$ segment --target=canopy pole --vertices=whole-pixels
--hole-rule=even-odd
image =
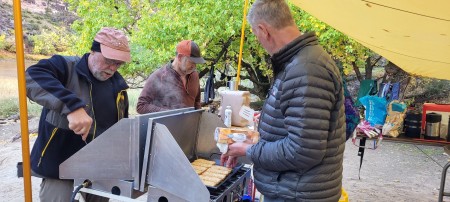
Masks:
[[[30,159],[28,125],[27,102],[26,96],[25,79],[25,68],[24,57],[23,38],[22,21],[21,8],[21,4],[20,0],[13,0],[14,25],[15,31],[16,52],[17,70],[18,80],[19,94],[20,116],[21,131],[22,149],[23,171],[24,188],[25,198],[25,202],[32,202],[31,178]]]
[[[240,82],[240,77],[241,65],[242,55],[244,43],[245,26],[246,20],[246,13],[248,5],[248,0],[245,0],[244,8],[243,13],[243,18],[241,31],[240,48],[238,60],[238,67],[236,81],[236,85],[238,89]]]

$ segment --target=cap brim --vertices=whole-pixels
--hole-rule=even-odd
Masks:
[[[111,48],[102,44],[100,44],[101,48],[101,52],[104,57],[110,59],[122,61],[126,62],[130,62],[131,61],[131,57],[130,52],[123,51]]]
[[[201,57],[190,57],[190,60],[195,63],[198,64],[204,64],[206,61]]]

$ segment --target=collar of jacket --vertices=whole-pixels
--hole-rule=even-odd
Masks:
[[[284,68],[283,64],[290,61],[293,56],[297,54],[300,50],[307,46],[313,45],[317,45],[318,44],[318,40],[314,32],[310,32],[303,34],[298,37],[289,43],[284,47],[282,48],[276,53],[271,57],[272,67],[274,71],[275,74],[280,71]]]
[[[87,80],[92,83],[90,73],[91,75],[88,65],[88,58],[90,54],[91,53],[85,53],[80,60],[76,65],[76,70],[79,75],[81,75]]]

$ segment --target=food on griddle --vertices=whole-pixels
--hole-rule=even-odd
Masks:
[[[216,164],[215,161],[211,161],[203,159],[199,159],[195,160],[192,164],[194,165],[199,164],[204,164],[209,165],[211,166]]]
[[[207,169],[212,166],[206,165],[198,165],[190,164],[195,168],[203,169],[203,168]]]
[[[207,170],[208,171],[203,172],[202,175],[205,176],[211,177],[218,178],[222,180],[223,179],[227,176],[227,174],[223,174],[212,172],[211,172]]]
[[[197,174],[201,174],[202,173],[208,169],[208,167],[205,167],[197,165],[192,165]]]
[[[209,176],[201,175],[199,176],[203,183],[208,186],[215,186],[223,180],[220,178]]]
[[[213,170],[217,170],[230,171],[231,173],[231,170],[233,169],[222,166],[214,165],[209,169]]]
[[[203,183],[207,186],[214,187],[218,185],[221,182],[230,174],[232,169],[225,167],[217,165],[215,165],[215,161],[213,161],[202,159],[198,159],[191,163],[195,171],[199,176]]]
[[[217,183],[221,181],[222,179],[217,177],[202,175],[199,176],[201,180],[214,182]]]
[[[231,171],[232,170],[222,170],[216,169],[218,170],[214,169],[211,169],[211,168],[207,170],[208,172],[220,174],[224,175],[228,175]]]
[[[194,165],[191,165],[195,168],[194,169],[198,168],[196,169],[205,169],[205,170],[209,168],[211,166]]]
[[[194,168],[195,172],[199,175],[205,171],[207,169],[200,169],[196,168],[198,169]]]
[[[207,186],[213,187],[217,185],[218,183],[210,181],[204,180],[202,180],[203,184],[205,184]]]
[[[210,164],[202,162],[195,162],[191,163],[193,166],[197,166],[206,167],[208,168],[212,166],[212,164]]]
[[[207,170],[209,172],[225,175],[229,175],[227,174],[231,173],[231,168],[224,167],[222,166],[214,165]]]

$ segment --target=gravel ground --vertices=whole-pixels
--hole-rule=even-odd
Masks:
[[[381,146],[375,150],[366,150],[360,175],[361,179],[358,178],[358,171],[360,158],[357,156],[358,148],[348,141],[344,157],[344,173],[343,186],[349,196],[349,201],[437,201],[439,190],[442,168],[448,161],[448,157],[444,152],[443,147],[387,142],[383,142]],[[446,183],[447,188],[450,183]]]
[[[366,150],[363,164],[360,175],[362,179],[358,179],[359,161],[357,154],[358,148],[348,141],[346,147],[344,158],[344,171],[343,186],[349,196],[349,201],[437,201],[442,168],[448,161],[448,157],[444,152],[442,147],[427,146],[410,144],[396,143],[384,141],[379,149],[373,150]],[[0,191],[0,201],[24,201],[23,178],[16,178],[16,163],[21,161],[21,143],[20,139],[12,141],[20,132],[20,126],[19,122],[13,122],[0,125],[0,179],[2,185]],[[32,177],[32,185],[33,201],[40,201],[38,196],[40,180],[39,178]],[[29,121],[29,130],[37,128],[38,119],[34,118]],[[31,147],[36,137],[30,137],[30,147]],[[141,197],[140,200],[145,200],[145,197]],[[447,200],[450,201],[450,196]]]

